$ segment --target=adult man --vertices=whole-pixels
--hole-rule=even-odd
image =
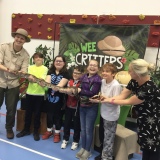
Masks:
[[[29,55],[27,51],[23,48],[23,44],[26,42],[30,42],[30,38],[28,37],[28,33],[25,29],[20,28],[16,30],[18,31],[12,33],[12,37],[14,37],[14,42],[12,43],[5,43],[0,45],[0,106],[2,106],[5,97],[5,103],[7,112],[6,115],[6,122],[5,129],[6,127],[7,137],[8,139],[12,139],[14,138],[14,134],[12,128],[14,127],[15,121],[15,117],[17,105],[17,103],[19,99],[19,81],[18,76],[14,75],[16,74],[11,73],[11,70],[22,72],[26,72],[29,62]]]

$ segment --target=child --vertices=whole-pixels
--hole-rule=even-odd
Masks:
[[[25,136],[30,134],[30,127],[32,118],[32,114],[34,111],[34,131],[33,136],[34,134],[34,140],[37,141],[40,139],[38,131],[40,126],[40,124],[41,108],[43,103],[45,92],[45,88],[41,87],[39,84],[35,83],[33,78],[33,83],[31,80],[29,83],[26,93],[27,106],[25,114],[25,120],[24,129],[19,133],[15,136],[18,138]],[[38,78],[45,79],[47,74],[48,69],[43,64],[43,54],[39,53],[35,53],[33,56],[34,65],[29,66],[28,71],[28,73],[33,75],[37,77]]]
[[[98,74],[98,69],[99,69],[98,65],[99,65],[97,61],[93,59],[89,61],[89,64],[87,68],[88,73],[83,75],[80,80],[81,82],[81,88],[79,88],[80,92],[80,114],[81,132],[82,147],[80,150],[76,155],[77,158],[80,158],[80,160],[87,160],[91,155],[90,151],[93,138],[94,125],[98,112],[98,104],[96,104],[89,102],[89,98],[99,93],[101,85],[101,78]]]
[[[113,158],[113,149],[115,134],[117,125],[117,121],[119,117],[120,111],[120,106],[115,104],[112,102],[110,103],[102,103],[101,106],[101,116],[103,119],[104,135],[103,148],[102,153],[102,157],[101,155],[102,160],[112,160]],[[102,66],[102,77],[103,77],[101,89],[101,94],[108,97],[112,97],[120,94],[122,89],[122,88],[118,82],[118,81],[114,79],[117,69],[115,65],[110,63],[108,63]],[[91,99],[92,103],[94,100]],[[97,101],[96,99],[95,102]]]
[[[47,109],[46,107],[47,113],[47,130],[42,137],[43,140],[47,139],[53,135],[53,124],[55,124],[54,142],[55,143],[61,142],[60,141],[60,131],[62,124],[62,113],[64,102],[64,98],[65,94],[58,91],[58,89],[54,88],[53,89],[49,88],[48,90],[47,99]],[[64,57],[60,55],[59,55],[54,58],[53,63],[51,67],[48,72],[48,74],[46,78],[46,82],[50,83],[57,86],[62,87],[66,86],[67,83],[69,78],[68,73],[66,66],[66,61]]]
[[[68,142],[70,135],[70,130],[72,121],[73,119],[73,130],[74,128],[73,142],[71,148],[72,150],[76,150],[77,149],[80,138],[80,124],[79,107],[79,101],[76,97],[72,95],[68,95],[66,108],[65,111],[64,131],[63,141],[60,148],[65,149],[68,143]],[[78,66],[74,68],[73,73],[73,79],[69,80],[68,85],[68,87],[77,87],[77,89],[80,85],[80,81],[79,80],[82,75],[82,74],[84,71],[82,66]]]

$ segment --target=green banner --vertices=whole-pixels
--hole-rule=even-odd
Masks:
[[[117,67],[118,70],[128,70],[128,64],[134,59],[140,58],[144,58],[144,56],[148,39],[149,29],[149,25],[120,26],[104,25],[95,25],[73,24],[60,24],[60,35],[59,54],[65,56],[68,64],[68,68],[71,68],[76,65],[81,65],[86,66],[91,59],[95,59],[99,61],[100,67],[106,63],[114,63]]]

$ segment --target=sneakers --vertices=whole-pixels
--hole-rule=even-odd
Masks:
[[[53,134],[53,133],[48,131],[46,131],[42,136],[43,141],[44,140],[49,138],[54,135]]]
[[[5,136],[9,139],[13,139],[14,138],[14,134],[12,129],[8,130],[7,131],[7,135]]]
[[[73,141],[71,148],[71,150],[76,150],[78,147],[78,143],[74,142]]]
[[[62,149],[65,149],[68,144],[68,141],[64,140],[63,139],[61,146]],[[78,143],[74,142],[73,141],[71,148],[71,150],[76,150],[78,147]]]
[[[65,149],[68,143],[68,141],[64,140],[63,141],[61,145],[61,149]]]
[[[85,150],[86,149],[81,148],[79,152],[77,152],[76,157],[77,158],[81,158],[82,155]]]
[[[89,157],[91,157],[91,152],[90,152],[86,150],[85,150],[82,155],[81,154],[80,160],[88,160]]]
[[[19,138],[30,134],[30,132],[25,130],[23,130],[17,134],[16,137]]]
[[[34,138],[35,141],[39,141],[40,139],[39,133],[35,133],[33,134]]]
[[[56,143],[60,142],[60,133],[54,133],[54,141],[53,139],[54,143]]]

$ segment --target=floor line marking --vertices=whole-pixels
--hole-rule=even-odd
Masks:
[[[40,155],[54,160],[62,160],[57,158],[56,158],[42,153],[29,148],[16,144],[12,142],[7,141],[0,138],[0,141],[7,143],[20,148],[24,149],[29,151]]]

